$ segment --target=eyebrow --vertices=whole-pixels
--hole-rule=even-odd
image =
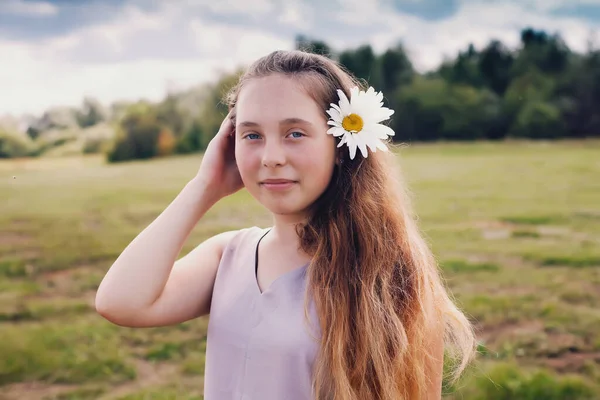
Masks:
[[[311,126],[313,125],[312,123],[306,120],[299,118],[287,118],[280,121],[279,124],[282,125],[299,124],[303,124]],[[240,127],[258,127],[261,125],[257,123],[250,121],[244,121],[239,124]]]

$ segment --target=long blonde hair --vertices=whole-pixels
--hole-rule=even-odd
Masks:
[[[395,400],[424,398],[428,386],[427,365],[431,360],[429,344],[433,329],[443,329],[445,346],[457,360],[448,374],[451,382],[457,379],[475,354],[476,342],[472,326],[467,318],[454,304],[443,285],[435,258],[420,233],[415,220],[406,186],[394,172],[398,170],[393,152],[372,152],[366,159],[360,156],[350,159],[345,146],[337,153],[342,162],[335,169],[329,186],[313,205],[308,220],[297,228],[302,249],[314,257],[307,271],[308,289],[305,306],[314,301],[321,333],[319,352],[315,361],[313,387],[315,399],[353,400],[376,399]],[[276,73],[297,79],[325,112],[331,103],[338,103],[336,89],[342,89],[349,98],[351,86],[365,87],[334,61],[323,56],[296,50],[292,51],[276,51],[258,60],[247,69],[227,98],[230,109],[234,109],[241,89],[247,80]]]

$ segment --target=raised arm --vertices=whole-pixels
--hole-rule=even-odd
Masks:
[[[209,144],[196,177],[189,182],[165,210],[128,245],[112,265],[103,279],[97,291],[95,302],[97,312],[109,321],[119,325],[133,327],[163,326],[179,323],[208,313],[214,280],[223,249],[236,231],[225,232],[208,239],[181,259],[176,259],[191,231],[209,209],[221,198],[237,191],[243,186],[233,155],[233,128],[228,114],[214,139]]]

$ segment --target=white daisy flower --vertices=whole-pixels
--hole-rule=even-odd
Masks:
[[[338,148],[345,144],[349,147],[351,160],[355,157],[357,147],[361,152],[364,158],[368,158],[367,147],[374,152],[378,149],[385,151],[389,150],[383,141],[396,133],[387,126],[378,123],[388,119],[395,111],[383,106],[383,93],[378,93],[371,87],[366,91],[362,91],[357,87],[352,87],[349,101],[342,90],[337,90],[340,100],[338,105],[332,103],[330,108],[327,112],[331,118],[327,124],[333,126],[326,132],[341,139]]]

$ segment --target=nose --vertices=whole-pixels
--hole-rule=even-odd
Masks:
[[[263,165],[270,168],[285,165],[287,158],[285,150],[281,144],[276,140],[270,140],[272,141],[267,141],[263,149],[262,160]]]

